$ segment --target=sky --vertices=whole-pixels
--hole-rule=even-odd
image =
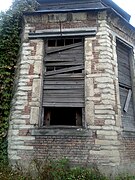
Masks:
[[[134,26],[135,26],[135,0],[113,0],[113,1],[129,14],[131,15],[131,19],[130,23]],[[12,0],[3,0],[5,1],[1,0],[0,1],[1,1],[0,6],[0,11],[4,11],[9,8],[9,7],[12,3]]]

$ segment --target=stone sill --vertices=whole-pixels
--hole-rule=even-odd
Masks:
[[[92,137],[92,131],[87,129],[81,128],[83,127],[71,126],[52,126],[48,127],[44,127],[35,129],[31,129],[30,132],[32,136],[71,136],[86,137]]]

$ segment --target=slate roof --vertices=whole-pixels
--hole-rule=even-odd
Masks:
[[[127,13],[117,5],[111,0],[37,0],[40,5],[38,11],[36,12],[63,12],[82,11],[95,10],[109,8],[113,9],[115,11],[123,18],[127,21],[129,22],[130,18],[130,15]]]

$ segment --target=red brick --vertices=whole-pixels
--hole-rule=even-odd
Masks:
[[[34,73],[34,65],[31,64],[29,70],[29,75],[33,75]]]

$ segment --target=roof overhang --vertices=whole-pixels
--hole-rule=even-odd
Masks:
[[[85,4],[87,8],[91,8],[92,10],[93,5],[91,4],[95,4],[94,9],[97,7],[98,8],[104,7],[108,7],[113,9],[118,13],[126,20],[129,22],[131,16],[121,8],[115,3],[111,0],[37,0],[40,5],[41,3],[41,7],[42,7],[44,3],[44,8],[41,10],[45,10],[47,11],[48,9],[48,13],[51,12],[55,12],[59,10],[63,11],[66,10],[67,6],[69,6],[71,3],[72,9],[72,11],[75,10],[73,11],[77,10],[77,6],[80,4],[83,4],[81,5],[83,8],[84,3]],[[81,7],[78,9],[79,10]],[[57,8],[54,8],[55,7]]]

